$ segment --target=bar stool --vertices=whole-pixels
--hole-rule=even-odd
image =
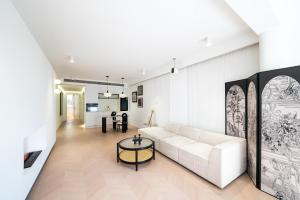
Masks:
[[[126,133],[126,132],[128,129],[128,115],[125,113],[123,113],[122,116],[122,122],[117,122],[117,130],[121,130],[122,128],[122,132],[125,133]]]
[[[116,111],[112,111],[111,116],[112,117],[113,129],[116,130],[116,126],[119,121],[120,123],[120,120],[117,120],[116,117]]]

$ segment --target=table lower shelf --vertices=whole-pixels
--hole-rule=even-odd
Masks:
[[[128,163],[134,163],[136,162],[135,151],[133,151],[123,150],[119,155],[120,160],[124,161]],[[148,149],[143,149],[145,150],[138,150],[138,163],[144,162],[148,160],[152,159],[153,155],[153,154],[152,150]]]

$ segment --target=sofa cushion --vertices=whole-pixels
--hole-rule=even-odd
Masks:
[[[180,147],[181,147],[188,144],[196,143],[196,141],[183,136],[178,136],[177,134],[177,136],[165,138],[166,139],[162,139],[162,142],[167,143],[179,148]]]
[[[205,178],[207,178],[208,173],[208,169],[209,159],[210,153],[213,148],[213,146],[204,143],[196,142],[198,143],[189,144],[184,146],[179,149],[179,163],[188,168],[192,170],[196,173]]]
[[[185,145],[191,144],[196,142],[197,141],[181,136],[174,136],[172,137],[168,137],[160,141],[160,152],[164,154],[172,159],[176,161],[178,161],[178,149],[183,147]]]
[[[203,131],[202,129],[201,134],[198,139],[199,142],[205,143],[211,145],[217,145],[221,143],[225,142],[229,140],[229,138],[223,134],[219,134],[215,132],[204,130]]]
[[[189,152],[194,155],[199,156],[207,160],[208,160],[211,151],[212,149],[214,147],[208,144],[198,142],[196,143],[195,143],[183,146],[181,149],[185,151]]]
[[[201,134],[201,130],[196,128],[193,128],[189,126],[183,126],[179,129],[179,133],[178,134],[183,136],[189,138],[189,139],[198,140]]]
[[[176,134],[163,130],[162,131],[153,133],[152,136],[153,137],[157,138],[157,139],[161,140],[165,138],[176,136],[177,136]]]
[[[166,132],[163,128],[157,127],[149,127],[151,128],[146,128],[140,129],[138,130],[142,133],[145,133],[150,136],[158,139],[162,139],[168,137],[175,136],[177,135],[171,132],[167,131]]]
[[[166,131],[163,128],[159,127],[150,127],[148,128],[143,128],[138,130],[140,134],[144,137],[150,138],[151,139],[155,142],[155,146],[157,150],[160,150],[160,140],[161,140],[168,137],[176,136],[176,134]]]
[[[173,133],[178,134],[179,132],[179,130],[182,125],[174,123],[168,123],[170,124],[166,124],[162,126],[165,130]]]

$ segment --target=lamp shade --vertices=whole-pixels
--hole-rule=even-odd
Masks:
[[[127,95],[122,92],[119,96],[121,97],[119,98],[125,98],[126,96]]]
[[[112,94],[111,93],[107,91],[108,92],[104,93],[104,96],[107,97],[111,97]]]
[[[107,92],[103,94],[105,95],[104,96],[108,98],[112,96],[112,95],[108,90],[108,80],[109,76],[106,76],[107,82]]]

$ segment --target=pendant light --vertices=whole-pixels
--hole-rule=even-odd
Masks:
[[[176,58],[173,58],[173,68],[171,68],[171,73],[173,74],[177,74],[179,70],[177,70],[179,69],[175,67]]]
[[[105,95],[104,96],[108,98],[111,97],[112,94],[108,91],[108,80],[109,76],[106,76],[107,82],[107,92],[103,94]]]
[[[123,76],[121,79],[122,79],[123,89],[122,93],[118,96],[120,96],[120,98],[125,98],[126,96],[126,94],[124,92],[124,87],[125,87],[123,82],[124,80]]]

